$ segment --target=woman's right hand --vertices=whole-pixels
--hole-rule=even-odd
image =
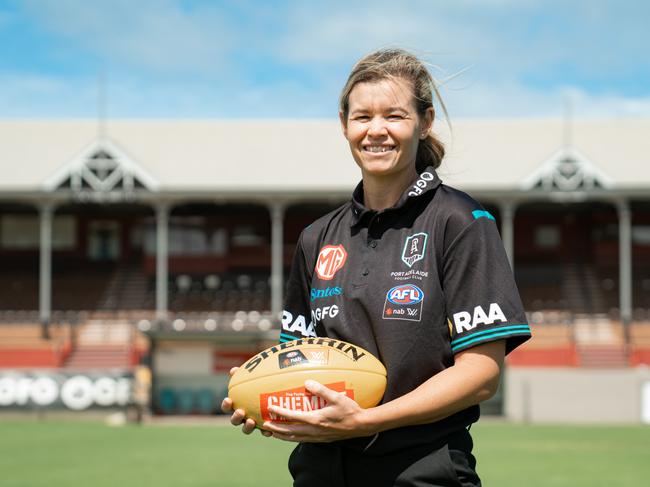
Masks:
[[[242,432],[247,435],[252,433],[256,428],[256,424],[254,420],[250,418],[246,418],[246,412],[242,409],[233,409],[233,401],[227,396],[222,402],[221,408],[224,413],[232,412],[230,423],[236,426],[242,425]],[[267,437],[271,436],[271,433],[265,430],[260,430],[261,434]],[[234,367],[229,372],[231,377],[238,369],[238,367]]]

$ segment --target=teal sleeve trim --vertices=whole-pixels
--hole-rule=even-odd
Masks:
[[[461,343],[474,338],[488,334],[509,330],[514,330],[530,332],[530,327],[526,324],[518,324],[514,325],[509,325],[501,327],[491,329],[474,333],[469,336],[461,337],[451,341],[451,345],[454,346]]]
[[[483,341],[488,341],[496,338],[500,338],[515,335],[525,335],[530,334],[530,329],[528,325],[512,325],[509,326],[488,330],[481,332],[475,333],[469,336],[458,339],[451,342],[452,352],[455,352],[457,349]]]
[[[484,210],[475,210],[471,212],[475,220],[483,217],[487,218],[491,220],[495,220],[494,216],[491,215],[488,211]]]
[[[296,340],[300,338],[301,337],[295,337],[291,335],[285,333],[281,333],[280,336],[280,343],[284,343],[284,342]]]

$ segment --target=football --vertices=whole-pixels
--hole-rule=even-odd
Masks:
[[[285,419],[272,414],[267,409],[272,405],[294,410],[309,411],[325,407],[327,403],[321,398],[306,391],[304,384],[306,380],[311,379],[351,398],[364,408],[375,406],[380,402],[386,387],[386,370],[382,363],[369,352],[353,344],[330,338],[306,338],[283,343],[270,347],[254,356],[241,366],[230,379],[228,393],[235,409],[240,408],[245,410],[247,417],[253,418],[259,428],[265,420],[287,423]]]

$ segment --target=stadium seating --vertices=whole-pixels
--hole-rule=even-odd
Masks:
[[[578,357],[571,327],[565,324],[556,324],[544,323],[542,324],[531,324],[533,337],[527,343],[510,353],[507,358],[508,365],[513,366],[578,366]]]
[[[624,367],[628,365],[628,359],[624,329],[622,324],[611,320],[605,315],[598,315],[592,314],[577,316],[574,320],[573,326],[580,366],[587,367]]]
[[[1,324],[0,329],[0,368],[59,368],[71,352],[71,333],[70,326],[60,325],[50,327],[50,338],[43,338],[41,325],[30,324]]]
[[[645,322],[633,323],[629,327],[630,355],[630,365],[634,366],[643,365],[650,365],[650,321]]]
[[[171,275],[169,282],[169,309],[174,312],[211,311],[231,312],[240,311],[265,311],[270,309],[270,290],[268,274],[250,273],[222,274],[220,275],[212,274],[189,274]],[[152,279],[149,284],[150,293],[154,292],[155,284]]]
[[[129,323],[116,320],[93,319],[77,327],[76,334],[75,346],[68,358],[62,366],[67,369],[73,370],[116,369],[127,370],[138,363],[138,355],[135,345],[134,336],[138,333]]]
[[[0,309],[7,310],[38,310],[38,292],[39,288],[38,271],[20,270],[11,270],[3,269],[0,273],[0,304]]]

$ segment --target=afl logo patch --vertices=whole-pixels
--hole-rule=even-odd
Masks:
[[[316,262],[315,271],[318,277],[323,280],[331,280],[334,276],[345,264],[347,257],[347,253],[342,244],[337,245],[328,245],[321,248]]]
[[[412,284],[407,284],[394,287],[387,292],[383,312],[382,319],[396,320],[417,321],[421,321],[422,308],[424,296],[424,292],[418,287]]]
[[[398,305],[411,305],[419,303],[423,299],[424,295],[423,291],[418,287],[409,283],[408,285],[403,285],[397,286],[389,290],[387,294],[387,298],[390,303]]]

